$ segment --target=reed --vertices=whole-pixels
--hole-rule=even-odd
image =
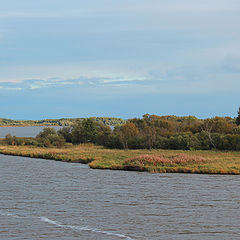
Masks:
[[[175,173],[186,173],[209,174],[240,174],[240,152],[205,151],[193,151],[171,150],[125,150],[107,149],[101,146],[97,146],[92,144],[81,144],[79,145],[72,145],[61,148],[47,148],[28,146],[18,146],[0,145],[0,153],[3,154],[21,156],[27,157],[48,159],[60,161],[71,162],[88,163],[91,168],[102,169],[123,170],[146,171],[154,173],[164,173],[168,172]]]

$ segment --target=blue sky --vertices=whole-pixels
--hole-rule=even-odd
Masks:
[[[146,113],[162,115],[195,115],[202,118],[216,116],[235,116],[240,102],[239,92],[240,86],[240,0],[134,0],[91,0],[87,1],[77,0],[41,0],[37,1],[27,0],[8,0],[0,4],[0,117],[19,119],[31,119],[73,117],[110,116],[127,118],[140,117]]]

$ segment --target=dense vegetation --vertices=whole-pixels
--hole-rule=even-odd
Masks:
[[[60,147],[67,143],[71,144],[92,143],[114,149],[161,149],[196,150],[209,150],[213,149],[224,150],[231,150],[235,151],[240,150],[240,126],[238,126],[238,120],[239,116],[235,119],[228,117],[216,117],[208,119],[201,119],[191,116],[186,117],[166,116],[159,116],[146,114],[140,119],[138,118],[130,119],[124,124],[116,126],[113,130],[107,125],[93,118],[76,120],[71,126],[64,127],[57,132],[51,128],[46,128],[34,139],[21,139],[7,135],[5,141],[11,145],[35,145],[45,147],[57,146]]]
[[[76,120],[73,124],[64,127],[57,131],[53,128],[47,127],[34,138],[19,138],[8,134],[5,138],[0,141],[0,153],[14,155],[74,162],[88,163],[91,168],[160,172],[202,173],[215,174],[240,174],[240,160],[239,156],[240,144],[240,108],[236,119],[228,117],[218,117],[207,119],[200,119],[190,116],[186,117],[145,115],[140,119],[136,118],[130,119],[124,124],[117,126],[113,129],[107,125],[92,118]],[[229,150],[227,151],[197,151],[199,150]],[[125,151],[127,148],[132,150]]]
[[[60,148],[53,147],[49,148],[30,146],[16,146],[4,145],[0,146],[0,153],[3,154],[48,159],[60,161],[73,162],[88,163],[91,168],[119,170],[126,170],[143,171],[164,173],[167,172],[196,173],[219,174],[240,174],[240,163],[239,152],[219,151],[194,151],[172,150],[160,150],[150,149],[152,150],[145,149],[131,150],[107,149],[102,146],[98,146],[91,144],[80,144],[76,145],[71,145]]]
[[[34,120],[14,120],[10,119],[0,118],[0,126],[71,126],[76,120],[81,121],[85,119],[83,118],[70,118],[54,119]],[[125,123],[125,120],[121,119],[122,118],[104,117],[93,117],[90,119],[92,119],[97,122],[101,123],[105,125],[111,126],[115,126],[120,125]]]

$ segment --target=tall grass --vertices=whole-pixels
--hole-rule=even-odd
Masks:
[[[224,174],[240,174],[240,152],[191,151],[171,150],[123,150],[109,149],[91,144],[81,144],[74,146],[69,146],[62,148],[47,148],[27,146],[6,146],[0,145],[0,153],[4,154],[22,156],[34,158],[42,158],[60,161],[73,162],[88,163],[91,168],[103,169],[124,170],[144,171],[153,172],[170,172],[193,173]]]

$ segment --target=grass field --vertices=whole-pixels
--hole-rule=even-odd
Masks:
[[[106,149],[100,146],[96,146],[91,144],[83,144],[75,146],[70,146],[62,148],[45,148],[25,146],[14,146],[4,145],[0,146],[0,154],[22,156],[36,158],[50,159],[60,161],[86,163],[88,163],[91,168],[103,169],[122,170],[145,171],[156,173],[163,173],[167,172],[178,173],[218,174],[240,174],[240,152],[203,151],[190,151],[168,150],[126,150]]]

